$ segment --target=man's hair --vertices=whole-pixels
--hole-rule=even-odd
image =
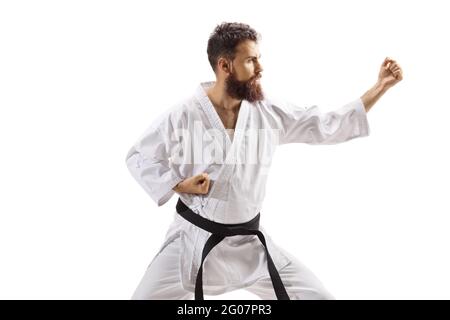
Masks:
[[[232,60],[235,58],[236,48],[242,41],[249,40],[257,42],[261,39],[261,36],[252,28],[249,25],[241,23],[231,23],[223,22],[214,29],[208,41],[207,49],[208,59],[215,73],[219,57],[224,57]]]

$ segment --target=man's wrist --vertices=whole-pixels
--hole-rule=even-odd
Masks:
[[[375,91],[378,93],[384,94],[390,87],[384,82],[382,81],[377,81],[375,85],[374,86]]]
[[[180,181],[176,186],[171,189],[176,192],[181,192],[181,186],[180,186],[183,181]]]

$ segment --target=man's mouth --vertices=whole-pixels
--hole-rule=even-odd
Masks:
[[[260,75],[258,75],[254,77],[252,81],[255,82],[255,81],[259,81],[262,76]]]

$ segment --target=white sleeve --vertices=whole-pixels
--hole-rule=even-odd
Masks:
[[[276,105],[271,105],[277,114],[280,122],[281,131],[279,139],[279,144],[295,143],[304,143],[316,145],[325,144],[337,144],[354,138],[368,136],[370,132],[366,112],[362,100],[359,98],[331,112],[322,113],[317,105],[309,108],[299,107],[288,103]]]
[[[164,138],[158,127],[150,127],[143,135],[133,146],[129,151],[126,157],[126,163],[128,168],[132,175],[156,203],[159,207],[165,204],[172,196],[175,192],[171,189],[184,179],[178,176],[169,163],[170,154],[168,149],[170,145],[168,141],[170,137]]]

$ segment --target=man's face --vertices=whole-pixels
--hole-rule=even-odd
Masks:
[[[244,99],[250,102],[260,101],[264,99],[264,95],[260,83],[261,73],[263,70],[259,60],[261,56],[260,57],[258,46],[256,42],[250,40],[246,40],[238,45],[236,49],[236,56],[232,63],[232,67],[230,69],[230,73],[225,81],[227,94],[232,97],[239,100]]]

